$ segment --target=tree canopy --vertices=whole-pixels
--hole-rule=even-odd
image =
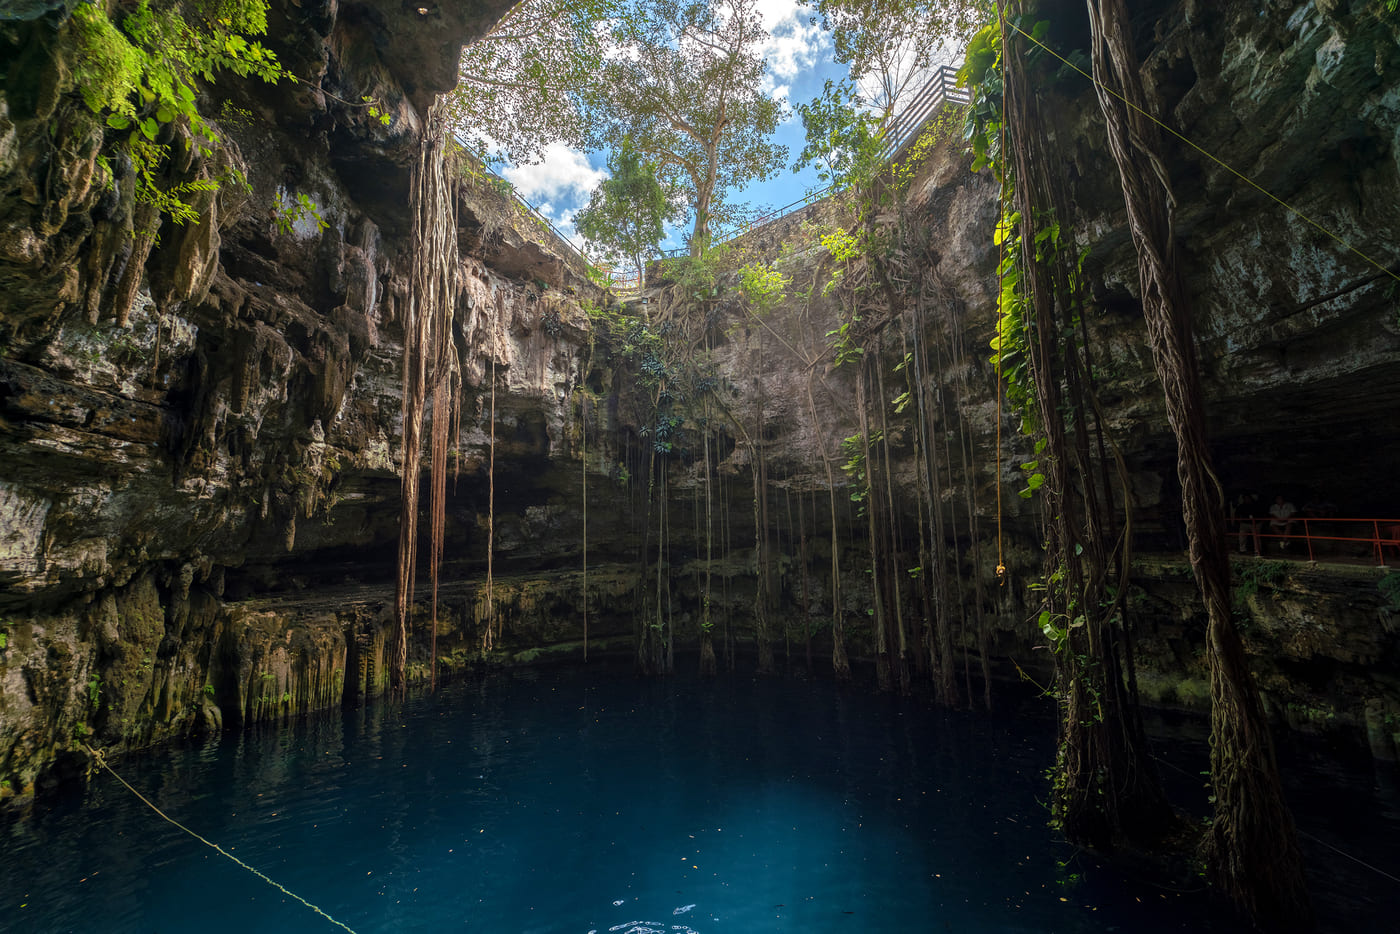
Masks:
[[[865,101],[874,107],[881,120],[888,117],[922,86],[925,71],[954,50],[959,49],[982,18],[978,0],[804,0],[814,12],[812,19],[832,33],[836,60],[848,65]]]
[[[769,178],[782,168],[787,150],[769,140],[784,112],[780,103],[761,90],[766,65],[759,53],[766,36],[755,0],[716,0],[711,4],[689,0],[642,0],[637,18],[624,24],[614,36],[619,46],[606,65],[612,139],[631,138],[637,150],[654,160],[662,180],[683,189],[693,218],[690,248],[697,255],[709,240],[713,218],[724,218],[722,207],[728,191],[749,181]]]
[[[627,144],[651,163],[664,188],[679,192],[692,215],[691,249],[697,253],[708,241],[713,221],[730,219],[740,211],[725,200],[731,189],[775,175],[784,165],[787,150],[770,140],[785,110],[763,87],[766,65],[760,52],[768,36],[755,0],[523,0],[488,35],[464,51],[459,84],[450,101],[458,136],[482,154],[520,164],[541,161],[545,147],[556,140],[583,151]]]
[[[575,216],[575,227],[612,262],[625,261],[634,267],[641,283],[645,262],[665,236],[664,224],[682,212],[657,177],[655,163],[644,160],[628,138],[619,147],[613,151],[608,162],[610,176],[594,189],[589,204]]]
[[[457,87],[448,97],[452,120],[458,137],[481,154],[519,164],[541,161],[545,145],[557,140],[579,149],[597,149],[601,143],[606,103],[601,75],[610,40],[608,23],[625,19],[624,0],[525,0],[511,9],[491,32],[463,50]]]

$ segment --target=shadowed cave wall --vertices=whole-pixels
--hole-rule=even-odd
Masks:
[[[406,297],[409,170],[431,95],[450,86],[458,48],[500,15],[502,4],[273,3],[270,36],[283,63],[307,82],[266,87],[225,80],[206,90],[210,113],[225,99],[247,116],[219,123],[227,161],[245,170],[250,187],[207,198],[199,224],[162,228],[124,323],[112,303],[131,254],[131,178],[97,160],[107,132],[76,95],[62,3],[41,4],[0,26],[5,66],[0,114],[0,774],[18,798],[87,768],[77,738],[119,748],[352,702],[383,690],[399,504],[402,318]],[[714,372],[735,387],[710,480],[703,479],[697,423],[681,424],[674,448],[646,476],[647,422],[635,364],[607,348],[586,308],[611,305],[568,254],[487,185],[464,182],[457,197],[464,288],[456,306],[468,379],[449,501],[438,645],[443,668],[583,656],[582,602],[588,600],[588,652],[633,652],[660,562],[678,666],[694,665],[700,633],[704,487],[723,508],[711,599],[721,664],[753,665],[755,600],[769,600],[768,634],[780,663],[829,669],[831,553],[825,462],[856,429],[852,375],[823,355],[837,304],[789,299],[758,326],[732,290],[710,305]],[[1226,488],[1329,498],[1344,516],[1395,516],[1400,329],[1394,282],[1193,149],[1178,145],[1170,160],[1220,476]],[[1135,14],[1145,78],[1163,114],[1194,140],[1393,271],[1400,224],[1400,48],[1395,24],[1354,3],[1155,3]],[[981,699],[979,651],[996,678],[1047,668],[1027,587],[1040,573],[1036,501],[1018,498],[1029,447],[999,406],[987,349],[995,315],[994,187],[949,140],[920,169],[909,190],[909,267],[922,269],[924,318],[890,317],[888,336],[918,328],[941,349],[930,398],[939,432],[967,449],[946,466],[947,562],[966,584],[952,606],[962,693]],[[1120,194],[1088,84],[1070,75],[1045,86],[1059,117],[1054,127],[1094,293],[1091,327],[1102,349],[1101,400],[1133,476],[1138,562],[1134,603],[1144,696],[1158,704],[1202,708],[1204,621],[1177,537],[1173,445],[1142,334]],[[1262,688],[1279,723],[1367,738],[1375,755],[1393,757],[1400,706],[1395,608],[1365,554],[1337,554],[1349,562],[1286,563],[1262,576],[1241,563],[1237,602]],[[869,676],[869,549],[847,476],[836,471],[844,621],[858,676]],[[917,565],[917,463],[907,422],[891,417],[899,554]],[[748,237],[752,258],[775,258],[786,242],[795,279],[823,276],[827,261],[792,222]],[[494,603],[503,638],[483,654],[492,375],[495,397]],[[763,461],[771,586],[759,595],[751,470]],[[279,229],[271,212],[279,193],[312,197],[329,225]],[[1047,2],[1051,42],[1067,52],[1085,43],[1079,5]],[[648,536],[647,492],[664,470],[669,491],[666,548]],[[421,598],[410,665],[427,675],[427,609]],[[878,365],[894,385],[898,341],[880,342]],[[349,103],[368,95],[387,105],[387,127]],[[683,316],[664,280],[649,298]]]

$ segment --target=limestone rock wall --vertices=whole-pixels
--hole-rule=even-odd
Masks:
[[[176,182],[241,168],[249,183],[201,196],[199,223],[169,227],[142,257],[130,166],[98,158],[107,132],[75,95],[63,2],[33,3],[0,34],[0,380],[0,793],[20,796],[86,769],[82,742],[120,748],[347,703],[382,691],[399,505],[402,316],[406,301],[409,174],[428,101],[449,83],[457,49],[502,12],[499,0],[419,7],[379,2],[302,3],[273,3],[271,30],[281,61],[304,80],[271,88],[230,81],[205,90],[225,145],[214,161],[182,160]],[[696,447],[667,456],[668,548],[657,551],[636,367],[599,350],[587,306],[608,303],[569,256],[485,184],[465,182],[456,207],[464,267],[456,338],[466,378],[437,623],[438,671],[482,662],[487,536],[493,539],[494,608],[504,625],[490,660],[515,663],[584,650],[580,606],[589,607],[589,651],[631,651],[660,566],[681,665],[691,665],[702,615],[704,489],[725,509],[711,599],[722,658],[752,651],[757,580],[750,473],[761,445],[774,567],[770,638],[795,662],[829,655],[830,497],[834,479],[845,623],[857,664],[873,650],[864,525],[836,459],[857,427],[850,368],[833,366],[826,334],[841,323],[832,301],[789,302],[757,322],[730,291],[712,303],[716,372],[732,387],[713,480],[700,480]],[[1400,438],[1385,421],[1400,400],[1400,328],[1392,279],[1192,148],[1170,153],[1186,279],[1196,307],[1217,465],[1225,487],[1326,497],[1352,516],[1395,513],[1389,487],[1400,461]],[[1164,0],[1136,12],[1140,55],[1162,112],[1195,141],[1393,271],[1400,213],[1400,43],[1372,0],[1217,4]],[[920,271],[900,315],[869,318],[865,335],[891,397],[903,387],[895,366],[915,332],[932,347],[930,404],[944,444],[945,573],[962,577],[957,650],[990,652],[994,674],[1040,662],[1030,582],[1040,573],[1036,502],[1016,497],[1029,447],[997,400],[987,347],[994,325],[996,188],[948,144],[913,179],[905,268]],[[1134,479],[1145,690],[1158,702],[1198,708],[1202,626],[1177,538],[1173,445],[1143,337],[1120,194],[1087,84],[1068,75],[1047,84],[1080,246],[1089,247],[1093,331],[1103,348],[1100,396]],[[1240,610],[1265,690],[1280,721],[1303,729],[1364,728],[1377,755],[1392,755],[1400,689],[1385,675],[1397,652],[1393,606],[1374,567],[1334,571],[1292,565],[1268,580],[1240,565]],[[918,566],[918,469],[908,417],[888,412],[901,562]],[[831,275],[829,258],[802,235],[798,220],[749,239],[760,256],[793,249],[799,291]],[[1083,10],[1070,0],[1047,0],[1050,41],[1066,52],[1084,46]],[[419,580],[411,664],[418,679],[431,670],[426,573]],[[276,211],[305,194],[327,226]],[[391,115],[386,127],[356,103],[368,95]],[[911,620],[924,611],[905,589]]]
[[[83,105],[73,75],[78,47],[64,3],[0,24],[0,377],[0,795],[26,797],[37,786],[83,770],[82,742],[131,747],[196,730],[282,717],[378,693],[386,682],[383,651],[397,524],[400,451],[402,319],[407,300],[408,183],[426,107],[455,81],[457,52],[510,6],[501,0],[408,6],[372,2],[272,3],[268,43],[297,80],[270,87],[229,78],[205,89],[200,104],[221,137],[216,154],[202,160],[175,131],[171,182],[220,178],[217,192],[195,192],[199,221],[181,226],[141,215],[130,161],[107,157],[111,131]],[[459,464],[466,477],[485,472],[491,377],[496,376],[499,456],[558,457],[567,444],[571,388],[579,381],[588,323],[580,300],[604,301],[574,256],[477,174],[464,172],[456,207],[464,266],[456,319],[467,388]],[[312,587],[359,587],[364,576],[373,594],[343,603],[261,604],[255,597]],[[370,116],[366,96],[390,117],[387,125]],[[315,211],[290,210],[303,197]]]

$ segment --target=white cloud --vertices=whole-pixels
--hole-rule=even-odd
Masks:
[[[775,81],[771,74],[764,74],[761,89],[776,100],[785,103],[789,100],[790,88],[789,84],[780,84]]]
[[[545,148],[543,161],[533,165],[511,166],[503,170],[502,175],[514,185],[521,196],[532,202],[544,200],[572,202],[586,200],[594,187],[609,175],[606,171],[592,167],[584,153],[572,149],[561,143],[551,143]]]
[[[809,22],[807,8],[795,0],[760,0],[757,5],[765,27],[770,35],[762,51],[772,75],[779,79],[791,79],[815,64],[826,37],[820,27]]]

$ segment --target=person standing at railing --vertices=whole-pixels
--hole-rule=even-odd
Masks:
[[[1254,555],[1259,556],[1261,552],[1260,545],[1260,526],[1267,517],[1267,513],[1258,493],[1248,492],[1240,495],[1235,508],[1235,516],[1239,523],[1238,544],[1238,552],[1245,553],[1248,539],[1252,538]]]
[[[1271,534],[1283,536],[1280,546],[1282,550],[1288,550],[1290,542],[1288,536],[1291,535],[1292,529],[1297,520],[1292,518],[1297,512],[1297,507],[1280,494],[1276,497],[1274,505],[1269,508]]]

